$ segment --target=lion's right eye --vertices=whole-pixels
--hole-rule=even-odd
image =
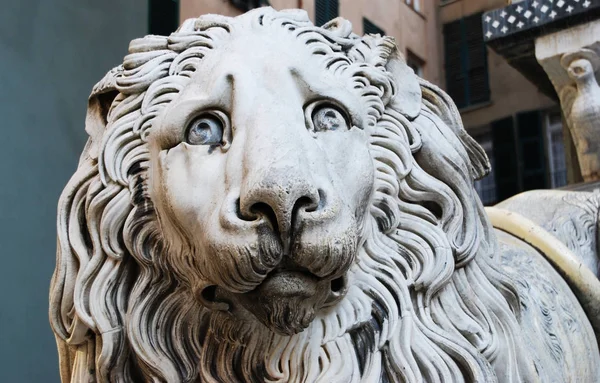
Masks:
[[[337,130],[343,127],[347,127],[346,121],[342,113],[336,108],[330,105],[325,105],[313,111],[313,123],[315,131],[319,132],[320,131]]]
[[[219,145],[223,144],[223,134],[224,128],[222,120],[217,116],[210,114],[204,114],[194,119],[190,124],[187,130],[186,137],[187,144],[195,145]]]
[[[350,129],[352,125],[345,109],[337,104],[327,100],[318,100],[305,107],[305,120],[307,129],[313,133],[341,130],[346,130]]]

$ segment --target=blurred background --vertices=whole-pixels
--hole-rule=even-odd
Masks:
[[[102,0],[21,0],[5,1],[0,17],[0,122],[2,129],[0,169],[3,179],[0,191],[0,242],[3,262],[0,271],[0,382],[59,382],[55,342],[47,319],[48,288],[55,261],[56,234],[56,206],[60,192],[75,169],[86,138],[84,127],[87,98],[93,86],[111,68],[121,63],[131,39],[148,34],[168,34],[174,31],[182,20],[206,13],[216,13],[233,16],[259,6],[270,5],[278,9],[302,7],[319,26],[340,15],[351,21],[356,33],[378,33],[394,36],[408,63],[416,73],[446,90],[457,103],[467,130],[486,150],[495,168],[491,175],[475,184],[484,204],[493,204],[521,191],[539,188],[554,188],[578,181],[576,167],[569,172],[571,142],[564,142],[561,109],[551,87],[536,86],[518,67],[486,45],[485,24],[484,12],[507,7],[510,0],[257,0]]]

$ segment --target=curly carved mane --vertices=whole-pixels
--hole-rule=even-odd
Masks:
[[[465,132],[454,104],[441,90],[409,73],[390,37],[371,36],[357,37],[346,22],[338,18],[322,28],[314,27],[303,12],[276,12],[265,7],[235,19],[210,15],[187,21],[170,37],[150,36],[131,42],[129,55],[95,87],[90,98],[86,128],[90,137],[77,169],[59,201],[57,265],[51,287],[50,319],[59,344],[62,381],[205,381],[209,382],[260,381],[427,382],[496,381],[496,367],[515,381],[522,381],[523,372],[517,369],[530,357],[522,352],[518,343],[518,298],[513,285],[495,265],[496,240],[471,183],[488,172],[489,164],[482,150]],[[203,57],[231,38],[250,29],[286,35],[302,40],[327,70],[345,74],[369,108],[366,130],[371,134],[370,147],[376,172],[375,190],[364,240],[349,277],[351,286],[344,301],[319,315],[307,330],[291,337],[274,334],[258,323],[241,328],[223,312],[210,312],[198,304],[179,266],[169,262],[170,249],[161,238],[160,224],[147,191],[149,157],[146,139],[157,116],[186,84]],[[408,111],[393,97],[414,82],[421,93],[420,112]]]

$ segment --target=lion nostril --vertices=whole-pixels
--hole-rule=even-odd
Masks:
[[[242,213],[240,199],[238,198],[235,202],[235,208],[236,216],[241,220],[250,222],[255,221],[259,218],[260,218],[260,212],[256,210],[253,206],[250,210],[251,215],[243,212]]]
[[[254,204],[250,207],[249,211],[257,216],[263,216],[271,225],[274,232],[279,236],[279,228],[278,223],[277,216],[274,210],[267,203],[259,202]]]
[[[318,189],[317,194],[308,196],[308,195],[303,196],[297,199],[294,205],[293,210],[294,213],[303,207],[305,212],[313,212],[320,209],[324,205],[325,199],[325,194],[322,189]]]
[[[305,196],[298,198],[295,203],[293,209],[293,216],[299,210],[304,207],[305,211],[314,211],[318,205],[318,203],[316,203],[309,197]]]
[[[320,205],[320,201],[315,199],[308,196],[303,196],[298,198],[294,204],[291,217],[291,226],[297,224],[298,214],[302,208],[306,212],[313,212],[317,210]]]
[[[240,200],[238,197],[235,202],[235,212],[237,217],[242,220],[247,221],[253,221],[254,219],[255,218],[245,216],[242,212],[241,209],[240,204]]]

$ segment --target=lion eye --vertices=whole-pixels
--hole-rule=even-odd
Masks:
[[[323,131],[336,130],[343,128],[347,128],[347,121],[343,114],[335,107],[331,105],[324,105],[319,108],[316,108],[313,112],[312,116],[312,120],[315,132]]]
[[[187,130],[186,139],[187,142],[192,145],[220,145],[223,141],[223,134],[224,128],[223,123],[220,118],[210,114],[205,114],[198,117],[191,122]]]

